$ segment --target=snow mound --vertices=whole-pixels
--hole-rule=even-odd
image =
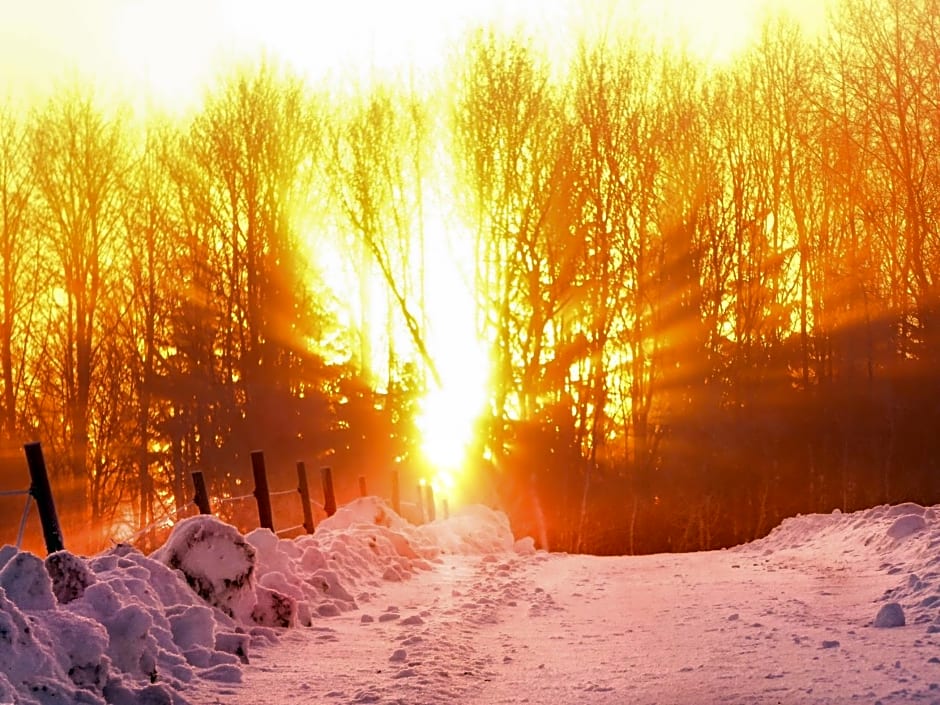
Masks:
[[[180,579],[160,564],[123,545],[88,560],[63,551],[52,554],[44,561],[27,552],[17,552],[8,559],[0,573],[0,700],[31,705],[58,702],[127,705],[144,702],[174,704],[186,702],[178,692],[197,675],[184,658],[169,629],[166,614],[171,605],[160,596],[193,604],[199,599],[184,584],[174,586]]]
[[[766,553],[798,555],[804,553],[830,557],[832,562],[850,566],[872,564],[892,575],[898,575],[899,585],[886,591],[880,600],[885,603],[875,620],[875,626],[925,625],[929,633],[940,632],[940,534],[940,517],[935,507],[926,507],[913,503],[903,503],[895,505],[883,505],[845,515],[837,510],[830,514],[803,515],[786,519],[766,537],[734,550],[760,550]]]
[[[367,497],[361,497],[341,507],[330,517],[321,522],[317,530],[335,531],[348,529],[358,525],[370,525],[383,526],[398,531],[405,529],[411,526],[407,521],[395,513],[385,501],[377,497],[371,496]]]
[[[911,503],[897,505],[884,505],[848,514],[836,510],[829,514],[800,515],[786,519],[764,538],[751,543],[749,547],[762,547],[773,552],[800,550],[808,548],[851,554],[861,551],[867,554],[873,550],[886,557],[908,548],[898,545],[929,529],[928,533],[939,530],[935,510]]]
[[[418,528],[418,532],[446,553],[461,554],[481,554],[507,552],[514,550],[515,540],[511,531],[508,519],[505,514],[495,512],[482,505],[475,505],[462,509],[448,520],[424,525]]]
[[[895,520],[888,529],[886,533],[888,537],[896,540],[900,540],[926,528],[926,522],[921,514],[908,514],[900,517]]]
[[[877,628],[888,628],[901,627],[905,626],[905,616],[902,608],[897,602],[892,602],[884,605],[880,608],[873,622],[873,626]]]
[[[198,515],[181,521],[174,529],[166,544],[153,553],[152,557],[173,569],[179,570],[195,593],[230,616],[243,621],[249,621],[257,602],[254,588],[255,550],[235,528],[209,515]]]

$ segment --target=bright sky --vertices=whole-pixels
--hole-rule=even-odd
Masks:
[[[193,100],[231,58],[266,50],[313,77],[357,67],[360,72],[409,65],[428,68],[439,64],[466,26],[480,22],[523,25],[552,44],[555,37],[571,36],[571,24],[585,17],[594,22],[604,22],[614,4],[621,14],[637,5],[640,15],[669,34],[688,31],[695,51],[723,57],[748,40],[765,4],[789,8],[813,25],[821,21],[823,3],[813,0],[557,0],[275,0],[0,0],[0,91],[17,95],[42,94],[76,72],[139,98],[142,88],[161,103],[181,105]]]

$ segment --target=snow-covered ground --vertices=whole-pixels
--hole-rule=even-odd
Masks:
[[[848,514],[813,515],[788,519],[765,539],[726,551],[611,558],[536,552],[530,539],[514,540],[504,515],[478,506],[425,526],[412,526],[375,498],[363,498],[343,508],[312,535],[285,541],[262,529],[245,535],[209,516],[180,521],[167,543],[149,557],[123,544],[89,559],[62,552],[43,559],[8,546],[0,549],[0,703],[226,704],[287,703],[612,703],[940,703],[940,509],[907,504]]]

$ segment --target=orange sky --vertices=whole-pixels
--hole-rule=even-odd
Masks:
[[[343,0],[0,0],[0,92],[17,95],[42,94],[75,72],[136,98],[147,93],[163,104],[185,104],[196,98],[228,59],[266,49],[316,78],[327,72],[349,71],[355,65],[361,72],[410,64],[425,68],[440,63],[454,39],[471,23],[493,21],[513,25],[522,24],[550,45],[558,38],[572,35],[571,25],[580,18],[603,23],[613,3],[622,15],[636,14],[671,35],[683,28],[692,33],[692,49],[705,55],[713,51],[720,57],[742,44],[756,25],[762,4],[785,6],[808,18],[809,25],[818,25],[823,14],[819,0],[621,0]]]

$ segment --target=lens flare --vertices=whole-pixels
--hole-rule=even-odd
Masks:
[[[465,269],[466,263],[472,262],[471,239],[454,226],[448,227],[441,217],[429,221],[426,272],[428,292],[427,303],[429,348],[437,366],[441,381],[440,387],[430,389],[423,399],[417,425],[421,433],[421,447],[423,458],[429,467],[435,491],[449,495],[452,504],[456,500],[460,485],[468,479],[462,476],[479,417],[485,408],[490,365],[485,345],[476,333],[476,298],[470,282],[472,278]]]

